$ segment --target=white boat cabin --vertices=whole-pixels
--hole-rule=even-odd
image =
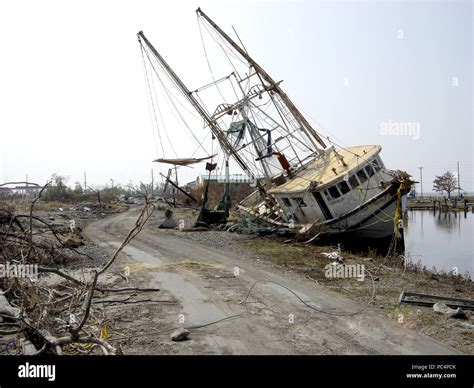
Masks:
[[[366,202],[384,189],[386,185],[393,177],[385,172],[385,167],[379,156],[382,146],[374,145],[352,147],[338,150],[328,149],[325,155],[309,163],[304,170],[299,172],[276,187],[272,188],[269,193],[273,195],[283,211],[282,217],[288,222],[292,221],[296,224],[303,224],[317,220],[324,221],[336,218],[356,208]]]

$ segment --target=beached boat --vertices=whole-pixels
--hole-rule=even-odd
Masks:
[[[333,236],[344,234],[365,238],[403,237],[400,219],[405,196],[409,193],[413,182],[407,173],[387,169],[380,156],[381,145],[362,145],[351,147],[340,147],[321,136],[281,88],[281,82],[275,82],[270,76],[247,52],[242,43],[238,44],[198,8],[198,20],[215,39],[232,66],[231,73],[206,85],[193,91],[187,87],[148,40],[142,32],[138,32],[138,38],[145,56],[168,76],[172,83],[201,117],[224,153],[227,167],[230,160],[254,181],[255,191],[236,206],[241,213],[272,225],[294,229],[307,236]],[[202,94],[209,89],[216,89],[222,100],[204,98]],[[208,170],[212,172],[214,155],[210,152],[207,157],[198,159],[209,158]],[[224,95],[226,87],[230,90],[230,94]],[[186,159],[180,159],[180,163],[186,163]]]

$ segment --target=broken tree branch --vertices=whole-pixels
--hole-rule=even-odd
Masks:
[[[116,259],[119,254],[129,242],[135,238],[137,234],[141,231],[145,224],[151,216],[155,208],[153,204],[149,203],[147,198],[145,195],[145,204],[135,223],[134,227],[132,229],[128,234],[122,243],[117,249],[107,264],[99,271],[99,275],[103,274],[113,263]]]
[[[87,320],[89,316],[91,306],[93,299],[94,290],[96,285],[98,276],[98,272],[94,270],[94,275],[91,286],[86,303],[86,308],[84,316],[77,328],[70,329],[71,335],[75,340],[79,337],[79,333]]]

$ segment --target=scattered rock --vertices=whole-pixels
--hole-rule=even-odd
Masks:
[[[177,225],[176,221],[172,218],[173,214],[173,212],[169,209],[168,208],[165,212],[165,220],[160,224],[159,228],[162,229],[173,229],[177,227]]]
[[[448,317],[462,319],[467,319],[467,317],[465,313],[461,308],[453,309],[449,307],[444,303],[439,302],[433,305],[433,309],[436,313],[443,314],[447,315]]]
[[[159,228],[162,229],[173,229],[177,227],[177,224],[175,220],[171,218],[170,219],[166,219],[160,224]]]
[[[171,340],[176,342],[183,341],[187,339],[190,333],[190,331],[184,328],[182,328],[174,331],[170,336]]]

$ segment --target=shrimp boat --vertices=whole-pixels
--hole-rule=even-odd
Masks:
[[[196,89],[189,89],[141,31],[137,34],[144,57],[151,63],[149,71],[163,74],[158,79],[167,78],[170,86],[178,90],[183,102],[192,107],[204,124],[204,130],[210,132],[222,151],[228,177],[229,166],[242,170],[253,183],[256,190],[236,206],[242,216],[255,218],[264,223],[284,228],[290,228],[307,237],[349,235],[353,238],[390,238],[403,236],[401,217],[404,199],[409,192],[413,183],[407,172],[387,170],[380,156],[381,145],[359,145],[351,147],[340,147],[323,136],[309,122],[301,111],[281,88],[281,81],[275,81],[248,53],[236,32],[238,44],[218,26],[199,8],[197,14],[202,38],[202,25],[230,65],[230,73],[226,73],[222,78],[215,79],[208,55],[210,51],[203,45],[213,82]],[[209,153],[200,158],[182,158],[176,161],[183,165],[210,159],[206,169],[212,172],[215,154]],[[160,162],[173,164],[176,159],[160,158]],[[206,98],[203,94],[213,89],[213,97]]]

